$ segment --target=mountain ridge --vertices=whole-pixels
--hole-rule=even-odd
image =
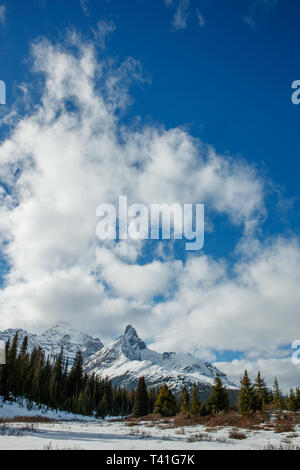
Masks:
[[[208,394],[217,373],[219,374],[226,388],[230,390],[236,390],[237,388],[235,384],[229,380],[227,376],[210,363],[202,361],[196,358],[189,353],[185,353],[165,352],[161,354],[155,351],[150,350],[138,335],[135,329],[129,324],[125,330],[124,334],[118,337],[117,339],[86,359],[85,364],[85,369],[88,374],[94,374],[102,378],[108,377],[114,385],[124,386],[126,389],[135,388],[140,377],[144,376],[147,384],[150,386],[158,386],[162,383],[167,383],[170,388],[177,392],[184,386],[191,388],[196,382],[204,395]]]
[[[19,339],[19,347],[20,347],[25,336],[28,336],[28,350],[32,351],[34,347],[40,347],[44,350],[46,354],[53,358],[58,355],[63,347],[64,352],[64,356],[68,358],[70,366],[72,364],[77,351],[81,351],[84,359],[85,359],[96,352],[103,347],[103,344],[99,338],[95,338],[85,333],[80,332],[72,327],[68,322],[59,322],[48,329],[43,333],[39,335],[30,333],[23,329],[17,328],[0,331],[0,340],[5,342],[9,339],[11,340],[18,331]]]

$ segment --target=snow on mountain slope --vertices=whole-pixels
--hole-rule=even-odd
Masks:
[[[3,397],[0,396],[0,419],[21,417],[29,416],[31,417],[36,416],[40,416],[49,418],[57,421],[62,420],[67,421],[94,421],[99,422],[99,419],[95,418],[91,416],[85,416],[55,409],[33,402],[28,401],[24,398],[17,398],[16,401],[4,401]]]
[[[234,384],[230,382],[226,375],[209,363],[201,361],[190,354],[185,354],[172,352],[160,354],[147,348],[144,342],[139,338],[135,329],[130,325],[126,327],[124,334],[98,352],[86,359],[85,364],[85,370],[89,373],[94,373],[98,376],[103,378],[107,377],[112,380],[113,384],[125,386],[127,388],[136,387],[139,377],[144,376],[148,385],[153,386],[158,386],[165,382],[175,391],[179,391],[184,385],[191,388],[196,381],[203,396],[207,395],[217,373],[219,373],[225,386],[229,389],[236,390],[237,388]]]
[[[46,355],[53,357],[57,355],[63,346],[64,352],[64,356],[69,358],[69,364],[72,364],[74,358],[77,351],[81,351],[84,359],[88,357],[103,348],[103,345],[99,338],[94,338],[84,333],[79,332],[66,322],[60,322],[40,335],[31,334],[24,330],[20,329],[10,329],[0,332],[0,340],[7,341],[8,338],[12,339],[18,330],[19,336],[19,347],[26,335],[28,338],[28,346],[29,352],[35,347],[40,346],[45,351]]]
[[[23,329],[18,329],[20,328],[10,329],[12,328],[1,331],[0,332],[0,339],[4,342],[6,342],[9,338],[11,342],[13,338],[18,331],[18,343],[19,347],[20,347],[22,343],[26,335],[28,339],[28,348],[30,352],[35,346],[38,346],[37,341],[38,336],[34,334],[32,334]]]

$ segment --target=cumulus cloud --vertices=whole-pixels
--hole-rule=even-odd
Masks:
[[[255,380],[258,370],[263,371],[263,374],[269,388],[273,387],[275,376],[278,380],[281,388],[284,393],[288,393],[291,387],[293,388],[299,386],[299,381],[300,367],[292,363],[290,356],[289,358],[277,358],[250,360],[246,359],[238,360],[236,359],[231,362],[219,362],[214,364],[225,373],[229,375],[235,382],[238,386],[241,377],[246,369],[251,380]]]
[[[42,84],[40,101],[12,127],[9,138],[2,142],[0,170],[1,192],[0,226],[2,254],[11,267],[0,292],[0,327],[24,327],[37,332],[55,321],[67,320],[93,334],[99,334],[104,341],[118,335],[127,322],[134,324],[144,338],[161,350],[189,351],[211,359],[215,350],[244,350],[249,355],[270,357],[277,352],[280,345],[293,342],[298,318],[300,249],[298,239],[274,239],[261,244],[256,238],[257,230],[266,216],[264,179],[243,160],[217,154],[214,148],[194,138],[183,128],[166,129],[158,126],[128,127],[122,121],[122,114],[130,103],[129,88],[132,82],[149,80],[140,63],[129,57],[122,64],[110,59],[98,60],[94,46],[74,33],[68,35],[68,44],[53,44],[43,39],[32,46],[33,80],[40,75]],[[128,196],[129,203],[206,203],[208,219],[222,215],[243,233],[238,259],[233,267],[223,260],[211,258],[202,252],[176,261],[173,248],[164,249],[162,242],[153,247],[145,241],[100,242],[96,236],[96,209],[102,202],[115,204],[121,194]],[[143,255],[146,249],[152,254],[145,261]]]
[[[187,352],[192,342],[196,351],[198,343],[202,348],[214,345],[217,350],[245,351],[251,357],[278,355],[278,345],[291,344],[295,337],[300,296],[296,286],[299,284],[300,248],[298,240],[277,239],[267,244],[259,247],[255,256],[250,259],[246,258],[236,262],[230,275],[226,262],[211,259],[204,255],[189,259],[178,277],[178,287],[173,298],[163,304],[155,305],[154,314],[165,326],[156,337],[157,338],[155,346],[164,349],[173,349],[176,342],[181,341],[181,345]],[[182,322],[189,333],[186,338],[182,338],[181,328]]]

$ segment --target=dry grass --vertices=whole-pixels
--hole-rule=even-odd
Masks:
[[[201,418],[199,418],[199,424],[202,424],[212,428],[228,426],[232,427],[252,430],[253,429],[257,429],[264,423],[265,423],[267,418],[261,414],[257,413],[249,416],[242,416],[238,413],[234,411],[231,411],[227,413],[222,413]]]
[[[139,421],[130,421],[126,423],[125,426],[129,427],[133,427],[138,426],[141,424]]]
[[[139,423],[143,421],[144,422],[156,422],[165,423],[169,423],[173,420],[171,418],[167,418],[163,417],[159,414],[153,414],[153,413],[142,417],[138,417],[130,416],[126,418],[118,419],[114,420],[117,421],[122,421]],[[112,420],[111,420],[112,422],[114,421]]]
[[[18,416],[11,418],[0,418],[0,423],[45,423],[56,422],[56,421],[50,418],[43,416],[37,415],[39,416]]]
[[[298,413],[285,413],[281,414],[278,414],[275,419],[273,424],[274,428],[274,431],[277,433],[290,432],[294,432],[295,426],[299,424],[300,424],[300,414]]]
[[[287,444],[283,442],[277,444],[273,444],[269,443],[261,450],[300,450],[300,446],[296,445],[292,444],[294,443],[289,443]]]
[[[55,447],[53,446],[52,442],[49,442],[48,444],[43,447],[43,450],[49,451],[53,451],[72,450],[84,450],[84,449],[78,446],[71,447],[67,447],[63,448]]]

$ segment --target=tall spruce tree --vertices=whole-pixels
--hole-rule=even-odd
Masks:
[[[184,415],[188,415],[190,410],[190,404],[189,395],[188,391],[186,387],[183,387],[181,391],[180,400],[180,413]]]
[[[283,406],[283,396],[281,391],[279,385],[277,378],[275,377],[274,381],[273,390],[273,403],[274,407],[281,410]]]
[[[241,415],[249,415],[255,408],[255,396],[252,384],[250,378],[249,378],[247,370],[245,370],[244,375],[240,381],[241,385],[240,390],[238,396],[238,400],[237,405],[239,412],[240,410]]]
[[[196,416],[200,414],[200,409],[201,403],[199,397],[197,384],[195,383],[194,383],[191,396],[190,409],[190,413],[192,416]]]
[[[147,415],[149,411],[149,402],[147,389],[145,381],[145,379],[142,375],[139,380],[135,396],[135,399],[133,411],[134,416],[139,417]]]
[[[254,406],[255,410],[261,411],[265,410],[266,405],[270,402],[270,391],[269,391],[265,381],[261,376],[260,370],[258,373],[253,387],[254,391],[254,399],[255,397]]]
[[[154,405],[154,413],[158,413],[162,415],[163,416],[174,416],[176,413],[176,408],[177,406],[175,397],[171,391],[168,387],[167,384],[163,384],[163,386],[161,387]]]
[[[214,413],[215,412],[228,411],[230,405],[228,393],[227,389],[224,386],[221,379],[219,374],[217,373],[214,380],[214,385],[212,386],[209,398],[209,403]]]

